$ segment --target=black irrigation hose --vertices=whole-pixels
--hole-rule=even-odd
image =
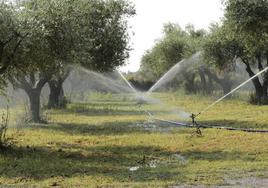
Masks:
[[[207,128],[222,129],[234,131],[253,132],[251,133],[268,133],[268,130],[260,130],[254,129],[238,128],[228,127],[218,126],[214,126],[198,124],[199,123],[195,124],[200,128]],[[154,120],[163,122],[172,124],[184,127],[193,128],[195,128],[197,126],[185,123],[178,122],[172,121],[156,118],[153,117]]]
[[[197,124],[197,126],[199,126],[201,128],[207,128],[222,129],[234,131],[241,131],[246,132],[261,133],[268,133],[268,130],[261,130],[255,129],[239,128],[230,127],[218,126],[211,126],[207,125]]]
[[[217,125],[217,126],[204,125],[197,123],[195,125],[191,124],[183,123],[184,122],[179,122],[168,120],[157,118],[152,114],[148,111],[144,110],[143,111],[148,114],[151,119],[162,122],[168,123],[179,126],[183,127],[194,128],[198,127],[201,128],[205,129],[205,128],[222,129],[233,131],[239,131],[255,133],[268,133],[268,130],[249,129],[245,128],[240,128],[226,127]]]

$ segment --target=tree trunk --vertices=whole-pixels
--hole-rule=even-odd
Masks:
[[[263,93],[266,99],[266,104],[268,104],[268,71],[266,71],[266,73],[264,75],[263,89]],[[267,68],[268,66],[268,50],[265,54],[266,62]]]
[[[37,123],[44,123],[41,118],[40,115],[40,97],[42,89],[47,82],[50,78],[46,73],[42,72],[38,72],[38,73],[33,72],[28,74],[22,73],[22,75],[12,76],[10,74],[9,79],[11,83],[12,83],[15,88],[19,88],[25,91],[25,92],[28,96],[30,104],[30,121]]]
[[[50,109],[56,108],[54,109],[56,109],[65,107],[66,103],[64,95],[63,84],[66,79],[67,79],[71,72],[71,69],[69,68],[64,69],[64,70],[53,77],[51,76],[52,80],[51,78],[48,82],[50,88],[50,92],[49,99],[47,107]]]
[[[206,80],[206,75],[203,68],[198,70],[199,71],[199,75],[201,80],[201,91],[203,91],[203,95],[204,94],[208,95],[211,94],[213,89],[211,77],[208,76]]]
[[[220,84],[223,90],[224,94],[228,94],[230,91],[231,93],[232,87],[234,83],[231,79],[230,76],[232,75],[225,73],[224,74],[222,79],[220,79],[221,83],[222,84]]]
[[[263,104],[263,87],[258,77],[257,77],[252,80],[255,90],[257,104]],[[249,64],[247,63],[245,63],[247,67],[246,66],[246,71],[247,71],[250,77],[256,76],[255,75],[255,74],[252,70]]]
[[[184,86],[187,93],[188,92],[189,94],[193,93],[196,93],[196,89],[194,81],[195,81],[195,74],[190,74],[192,75],[188,75],[186,78],[186,81]]]
[[[232,90],[231,85],[227,84],[223,84],[222,87],[224,94],[228,94],[231,90],[231,88]]]
[[[223,78],[219,78],[216,74],[211,72],[209,69],[205,69],[204,71],[207,75],[209,78],[210,79],[215,81],[222,89],[224,94],[226,94],[230,92],[232,87],[232,82],[229,78],[228,75],[224,75],[224,77]]]
[[[30,104],[30,119],[31,117],[30,121],[35,123],[39,123],[41,122],[40,111],[40,98],[41,90],[37,89],[30,89],[32,90],[27,90],[26,92],[29,98]]]
[[[59,81],[52,80],[48,82],[50,89],[50,93],[49,97],[48,106],[49,109],[58,108],[63,108],[64,106],[64,96],[63,83],[60,81]]]
[[[207,91],[207,84],[205,75],[203,71],[203,70],[200,69],[198,70],[201,81],[201,88],[200,88],[202,92],[203,90],[204,95],[205,94],[209,93]]]
[[[263,89],[263,96],[262,100],[263,104],[268,104],[268,71],[267,71],[264,76]]]

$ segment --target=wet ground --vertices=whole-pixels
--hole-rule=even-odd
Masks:
[[[264,172],[265,176],[263,177],[256,177],[256,175],[246,175],[242,178],[236,179],[225,178],[224,183],[223,185],[214,186],[196,185],[188,185],[184,184],[184,185],[171,186],[170,188],[222,188],[246,188],[244,187],[251,188],[268,188],[268,172]],[[148,121],[147,122],[139,124],[132,125],[132,126],[138,127],[147,131],[152,132],[161,132],[163,133],[172,131],[175,129],[180,128],[177,126],[173,126],[169,124],[161,123],[152,121],[152,122]],[[187,159],[181,155],[177,154],[171,156],[177,160],[177,162],[183,163],[187,163]],[[162,164],[158,161],[151,161],[147,167],[154,168]],[[142,166],[134,166],[129,168],[130,171],[133,171],[142,170]]]

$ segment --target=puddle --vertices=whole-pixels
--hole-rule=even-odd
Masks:
[[[141,168],[138,166],[133,166],[135,167],[131,167],[130,166],[129,171],[136,171]]]
[[[180,160],[178,161],[182,164],[186,164],[187,162],[188,161],[184,158],[186,157],[181,156],[183,155],[177,154],[172,155],[178,160]]]
[[[157,163],[160,161],[154,160],[153,160],[149,162],[149,167],[152,168],[156,168],[157,167]]]
[[[134,166],[129,168],[129,171],[136,171],[142,168],[157,168],[157,167],[159,163],[159,161],[155,160],[150,161],[148,164],[138,166]]]

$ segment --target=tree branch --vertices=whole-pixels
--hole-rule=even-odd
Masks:
[[[64,82],[70,74],[72,69],[70,68],[66,68],[66,69],[63,75],[61,80],[63,81],[61,82]]]
[[[36,85],[36,89],[41,90],[44,86],[51,78],[51,76],[46,75],[48,74],[43,73],[39,73],[39,80]]]
[[[261,54],[260,56],[259,53],[256,57],[258,65],[259,72],[260,70],[261,72],[264,68],[262,64]]]

